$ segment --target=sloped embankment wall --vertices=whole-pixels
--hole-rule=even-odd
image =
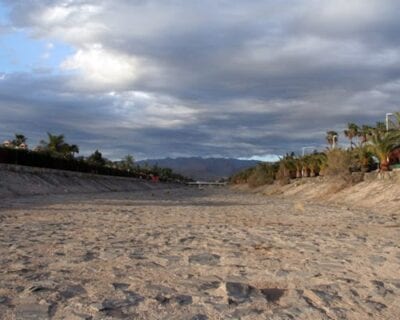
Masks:
[[[19,196],[72,193],[118,192],[119,191],[139,191],[162,188],[164,184],[155,184],[149,181],[139,179],[98,175],[49,169],[20,166],[14,165],[0,164],[0,198]]]
[[[297,201],[307,201],[321,203],[344,205],[352,207],[365,208],[371,209],[381,212],[399,212],[400,204],[400,171],[387,173],[383,176],[374,172],[365,174],[363,181],[353,185],[349,185],[343,181],[321,177],[313,178],[306,178],[298,180],[293,180],[290,184],[282,186],[278,184],[262,186],[255,189],[251,189],[246,185],[235,186],[234,189],[253,192],[263,194],[269,196],[275,196]]]

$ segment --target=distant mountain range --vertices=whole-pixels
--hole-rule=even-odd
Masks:
[[[176,158],[154,159],[140,161],[136,162],[141,166],[146,164],[150,166],[158,165],[160,167],[164,167],[171,168],[173,171],[196,180],[214,181],[223,178],[227,178],[236,173],[247,168],[254,166],[260,162],[258,161],[221,158],[212,158],[191,157],[187,158]]]

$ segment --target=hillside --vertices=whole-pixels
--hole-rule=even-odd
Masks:
[[[212,158],[190,157],[188,158],[175,158],[155,159],[139,161],[138,164],[142,166],[146,164],[150,166],[157,165],[161,167],[166,167],[170,168],[175,172],[196,180],[217,180],[223,178],[227,178],[236,173],[247,168],[254,166],[259,162],[257,161],[243,160],[224,158]]]

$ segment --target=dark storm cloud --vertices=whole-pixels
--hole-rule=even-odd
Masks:
[[[188,155],[247,157],[255,154],[282,153],[300,150],[303,145],[323,145],[326,129],[342,130],[347,122],[371,123],[383,119],[385,112],[395,111],[400,102],[400,44],[398,39],[400,4],[396,1],[361,0],[233,1],[222,0],[188,1],[127,1],[123,0],[39,1],[3,1],[10,9],[13,28],[21,28],[36,38],[61,41],[75,48],[75,54],[66,58],[59,71],[46,74],[35,72],[2,76],[0,83],[0,109],[10,119],[1,123],[4,133],[10,134],[18,128],[37,139],[40,131],[62,131],[87,151],[100,147],[111,158],[133,152],[138,158]]]

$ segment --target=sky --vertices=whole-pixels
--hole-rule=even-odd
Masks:
[[[81,154],[86,155],[98,149],[111,160],[131,154],[137,159],[187,156],[230,157],[245,159],[273,159],[288,152],[300,153],[304,146],[325,148],[325,134],[329,129],[342,132],[348,122],[371,124],[385,119],[385,113],[400,111],[400,2],[387,0],[202,0],[0,0],[0,140],[10,139],[17,132],[27,135],[29,145],[33,146],[46,137],[46,132],[66,135],[66,141],[80,146]],[[341,135],[341,143],[348,143]]]

